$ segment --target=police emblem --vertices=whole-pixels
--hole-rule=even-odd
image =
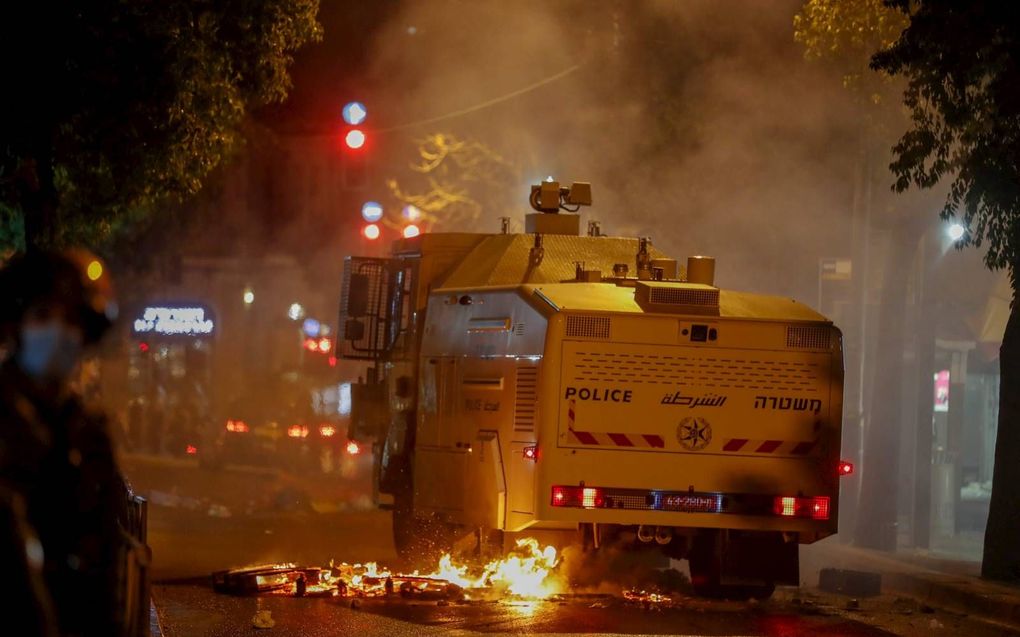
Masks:
[[[680,422],[677,428],[677,439],[681,446],[688,450],[696,451],[704,448],[711,442],[712,436],[712,431],[710,423],[705,418],[695,417],[687,417]]]

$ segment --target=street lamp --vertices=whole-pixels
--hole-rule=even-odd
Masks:
[[[249,305],[253,304],[255,297],[253,290],[249,287],[244,289],[243,296],[243,301],[245,305]]]
[[[966,232],[966,228],[958,222],[954,222],[947,227],[946,232],[951,241],[956,242],[963,238]]]
[[[288,317],[292,320],[296,321],[304,317],[305,311],[302,305],[294,301],[290,306],[288,310]]]

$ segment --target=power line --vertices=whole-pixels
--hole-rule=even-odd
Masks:
[[[522,88],[468,107],[437,116],[371,131],[378,134],[397,131],[435,123],[455,118],[485,109],[520,96],[568,76],[577,71],[582,65],[576,64],[557,73],[542,79]]]

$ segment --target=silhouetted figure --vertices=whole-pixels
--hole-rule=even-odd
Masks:
[[[110,325],[113,302],[107,273],[98,259],[83,253],[61,253],[34,253],[13,259],[0,273],[0,322],[11,353],[0,369],[0,485],[24,500],[28,523],[38,536],[43,556],[43,578],[64,635],[118,635],[122,621],[117,577],[124,558],[121,521],[126,519],[127,489],[116,464],[107,425],[102,417],[87,412],[69,386],[84,348],[97,342]]]

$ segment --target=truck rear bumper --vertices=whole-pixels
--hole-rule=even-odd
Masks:
[[[551,485],[541,492],[536,524],[542,526],[565,522],[633,525],[649,525],[696,529],[701,528],[734,529],[798,533],[801,543],[809,543],[837,532],[836,498],[827,495],[805,496],[741,493],[707,493],[701,492],[571,485]]]

